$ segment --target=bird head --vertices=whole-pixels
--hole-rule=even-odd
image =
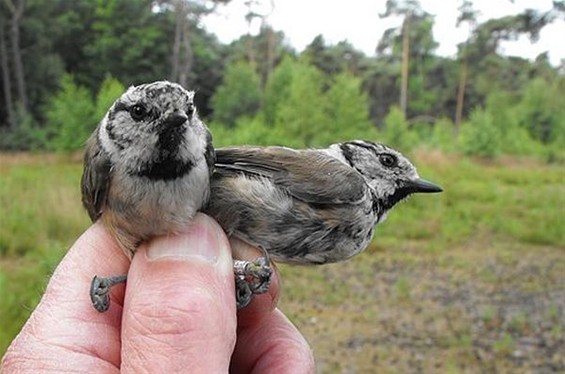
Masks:
[[[100,124],[99,137],[102,146],[109,156],[114,166],[122,166],[130,174],[148,177],[152,179],[169,179],[177,177],[188,169],[204,152],[209,135],[208,131],[198,118],[194,103],[194,92],[186,90],[180,85],[166,81],[159,81],[131,87],[115,101]]]
[[[361,140],[342,143],[339,145],[346,161],[363,176],[369,186],[374,189],[374,195],[380,208],[386,212],[403,199],[414,193],[434,193],[441,192],[442,188],[432,183],[420,178],[414,165],[401,153],[382,144]]]

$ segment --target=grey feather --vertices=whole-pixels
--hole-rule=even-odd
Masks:
[[[332,145],[327,149],[296,150],[282,147],[237,147],[217,149],[215,171],[211,180],[211,198],[204,211],[214,217],[229,235],[233,235],[255,246],[263,247],[277,261],[299,263],[322,263],[342,261],[364,250],[373,237],[375,225],[385,219],[388,212],[397,202],[414,192],[439,192],[439,188],[431,188],[420,180],[413,165],[400,153],[380,144],[364,141],[354,141]]]
[[[338,160],[326,154],[310,150],[294,150],[282,147],[239,147],[237,148],[223,148],[216,151],[217,157],[216,164],[217,172],[221,175],[227,175],[231,173],[242,173],[250,177],[254,176],[267,178],[279,187],[287,190],[292,196],[305,202],[316,204],[356,204],[365,196],[368,188],[361,175],[351,168]],[[345,183],[335,184],[336,179]],[[326,188],[329,184],[333,188]]]
[[[97,136],[98,130],[92,134],[87,143],[84,159],[84,171],[81,182],[82,194],[82,202],[90,217],[93,222],[97,220],[102,213],[109,187],[111,163],[107,153],[101,148],[99,140]]]

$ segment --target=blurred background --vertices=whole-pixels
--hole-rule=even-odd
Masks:
[[[422,176],[445,187],[442,195],[416,196],[394,210],[387,221],[379,226],[369,250],[345,263],[312,268],[280,266],[284,283],[280,306],[312,344],[320,373],[423,372],[467,373],[484,372],[565,372],[565,1],[460,0],[448,3],[425,0],[350,1],[343,3],[267,0],[0,0],[0,355],[4,351],[38,302],[49,276],[68,248],[90,223],[80,204],[81,152],[87,138],[112,103],[129,85],[167,78],[195,91],[199,113],[211,129],[216,146],[240,144],[276,144],[297,147],[314,147],[351,139],[367,139],[389,144],[410,155]]]

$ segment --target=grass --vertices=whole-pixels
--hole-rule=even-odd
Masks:
[[[413,154],[422,177],[441,184],[445,190],[444,194],[414,197],[397,207],[377,230],[374,243],[362,254],[344,263],[312,268],[280,265],[284,283],[280,306],[311,342],[320,373],[351,372],[438,372],[453,373],[492,372],[565,371],[565,360],[559,352],[565,341],[565,171],[562,165],[549,165],[530,160],[504,159],[493,161],[470,160],[429,152]],[[0,355],[19,330],[38,300],[50,274],[66,250],[90,223],[80,204],[79,183],[81,167],[78,157],[11,155],[0,155],[0,291],[3,299],[0,305]]]

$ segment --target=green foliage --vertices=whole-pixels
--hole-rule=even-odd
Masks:
[[[214,142],[215,146],[257,145],[284,145],[284,141],[277,139],[271,128],[265,125],[263,118],[260,115],[252,118],[246,117],[240,117],[232,128],[213,121],[209,126],[213,134]]]
[[[44,133],[30,113],[25,111],[19,105],[16,111],[16,123],[19,124],[15,129],[0,127],[0,149],[12,151],[30,150],[34,151],[42,148],[45,144]]]
[[[84,87],[76,84],[72,76],[64,75],[62,79],[60,91],[50,100],[46,110],[47,122],[45,127],[38,132],[42,135],[43,146],[50,150],[61,151],[74,151],[82,148],[97,124],[104,116],[111,105],[125,90],[123,85],[113,77],[109,76],[103,81],[94,101],[88,90]]]
[[[490,158],[497,156],[499,154],[501,145],[501,136],[500,129],[496,127],[491,114],[483,109],[476,109],[471,115],[470,121],[463,125],[461,136],[461,146],[464,153],[468,155],[478,156]]]
[[[346,71],[354,71],[358,65],[363,63],[365,59],[363,54],[354,48],[354,46],[347,41],[342,41],[333,46],[327,46],[322,35],[318,35],[314,39],[305,49],[302,57],[306,57],[311,63],[328,76],[337,75]]]
[[[304,60],[294,61],[287,59],[275,71],[267,83],[265,104],[262,111],[254,117],[244,116],[238,118],[234,112],[231,121],[235,121],[235,127],[226,121],[215,121],[211,127],[216,139],[225,144],[273,144],[300,147],[314,145],[324,145],[341,140],[360,138],[374,139],[378,133],[368,119],[368,98],[361,88],[361,81],[348,73],[338,74],[329,84],[329,88],[324,92],[326,80],[319,70]],[[236,108],[241,97],[237,90],[222,90],[222,102],[233,102]]]
[[[199,114],[205,118],[211,117],[212,111],[211,98],[223,80],[224,68],[227,57],[227,47],[219,43],[215,35],[211,34],[200,28],[192,28],[190,35],[194,57],[194,63],[192,69],[192,73],[189,77],[189,89],[193,89],[197,91],[196,102],[198,108]],[[160,76],[161,79],[166,76]]]
[[[127,84],[140,83],[158,79],[162,79],[168,75],[170,59],[170,42],[174,27],[172,22],[165,22],[165,14],[153,12],[153,4],[144,0],[117,1],[113,0],[102,0],[93,2],[95,5],[92,13],[88,15],[89,22],[87,32],[90,36],[87,44],[80,46],[85,58],[85,66],[79,71],[86,73],[79,76],[85,81],[93,90],[107,74],[111,74]]]
[[[318,69],[303,60],[292,63],[292,78],[288,90],[288,94],[279,101],[273,132],[282,138],[289,141],[287,145],[297,147],[321,145],[320,138],[326,130],[325,126],[328,124],[328,117],[324,110],[324,99],[322,91],[324,83],[324,76]]]
[[[545,25],[552,20],[553,13],[541,14],[530,11],[478,24],[456,60],[434,55],[437,44],[432,33],[434,18],[416,1],[391,1],[387,2],[384,17],[395,14],[404,17],[403,27],[386,30],[379,43],[377,56],[366,56],[346,41],[332,45],[318,35],[299,56],[284,41],[284,34],[264,24],[257,36],[246,35],[227,46],[199,25],[198,16],[210,12],[194,1],[187,31],[189,45],[181,48],[186,51],[188,88],[197,90],[197,106],[202,117],[232,128],[232,139],[252,139],[255,143],[316,146],[343,139],[380,137],[372,127],[386,123],[382,136],[390,143],[404,149],[422,146],[469,154],[505,154],[533,156],[559,162],[565,161],[565,106],[561,104],[565,89],[565,79],[543,53],[533,62],[521,58],[501,56],[496,49],[500,42],[527,35],[535,38]],[[0,148],[14,150],[46,148],[66,151],[81,148],[85,137],[102,117],[110,102],[124,89],[118,82],[129,85],[170,77],[177,18],[170,2],[87,0],[39,0],[27,5],[20,25],[22,58],[30,109],[19,106],[11,52],[7,55],[13,105],[5,106],[4,89],[0,93]],[[451,136],[448,121],[432,126],[416,123],[417,118],[449,118],[453,116],[462,63],[467,73],[463,114],[472,123],[471,112],[487,112],[494,127],[479,132],[466,125],[459,140]],[[406,29],[409,43],[407,118],[401,119],[392,107],[398,102],[403,40]],[[474,19],[473,10],[464,4],[460,20]],[[15,125],[7,123],[8,112],[19,114]],[[117,78],[99,87],[101,81],[110,75]],[[9,9],[0,3],[0,11]]]
[[[411,149],[414,145],[415,140],[413,134],[408,128],[408,124],[404,116],[398,107],[393,106],[384,121],[384,126],[382,130],[383,141],[387,144],[400,150],[407,151]]]
[[[326,145],[335,141],[356,138],[376,138],[376,132],[368,117],[368,97],[361,89],[361,81],[350,74],[345,72],[334,76],[332,80],[328,82],[321,71],[304,59],[293,61],[287,57],[274,72],[267,84],[265,98],[264,114],[267,124],[272,124],[272,136],[279,143],[291,146],[315,146]]]
[[[230,44],[230,57],[235,60],[244,59],[251,61],[256,67],[258,73],[261,78],[261,85],[264,86],[274,69],[286,56],[290,56],[295,54],[291,46],[285,41],[286,37],[282,31],[273,29],[272,26],[263,22],[257,35],[245,35]],[[254,14],[254,18],[260,18],[258,14]]]
[[[94,118],[95,108],[92,97],[86,88],[75,83],[73,77],[69,75],[64,75],[61,84],[61,90],[51,99],[46,111],[47,122],[45,127],[47,142],[47,147],[52,150],[63,151],[69,151],[81,148],[96,125],[96,119]]]
[[[565,128],[565,105],[563,105],[563,96],[565,93],[565,77],[560,77],[549,82],[541,78],[531,80],[525,87],[522,99],[518,108],[518,113],[520,125],[524,128],[527,129],[533,138],[546,144],[551,143],[560,138],[564,138]]]
[[[287,55],[272,73],[266,85],[264,96],[263,110],[265,121],[267,125],[274,125],[276,121],[279,105],[289,94],[290,87],[293,77],[293,73],[294,63],[291,57]]]
[[[96,97],[94,113],[94,118],[98,121],[102,120],[106,113],[113,103],[119,96],[125,92],[125,86],[116,79],[110,76],[108,76],[102,83]]]
[[[377,137],[376,127],[369,121],[369,112],[368,97],[366,93],[362,91],[360,79],[355,77],[349,73],[344,72],[339,74],[334,77],[330,87],[324,97],[324,105],[326,113],[328,117],[328,125],[326,130],[320,135],[322,143],[330,143],[339,140],[362,139],[373,139]]]
[[[454,140],[454,126],[452,121],[446,118],[441,118],[433,125],[432,132],[430,138],[428,142],[428,146],[433,149],[437,149],[448,152],[455,152],[456,148]]]
[[[499,131],[500,137],[497,152],[506,154],[517,155],[527,155],[531,156],[540,154],[541,144],[533,139],[526,128],[520,125],[518,114],[520,106],[516,101],[512,95],[502,91],[493,91],[487,98],[487,102],[485,110],[489,113],[493,124]]]
[[[244,116],[250,117],[256,114],[260,107],[261,103],[260,79],[253,65],[242,61],[237,61],[228,65],[225,72],[223,83],[218,87],[216,92],[212,99],[212,103],[214,111],[214,120],[222,123],[232,128],[238,118]]]

